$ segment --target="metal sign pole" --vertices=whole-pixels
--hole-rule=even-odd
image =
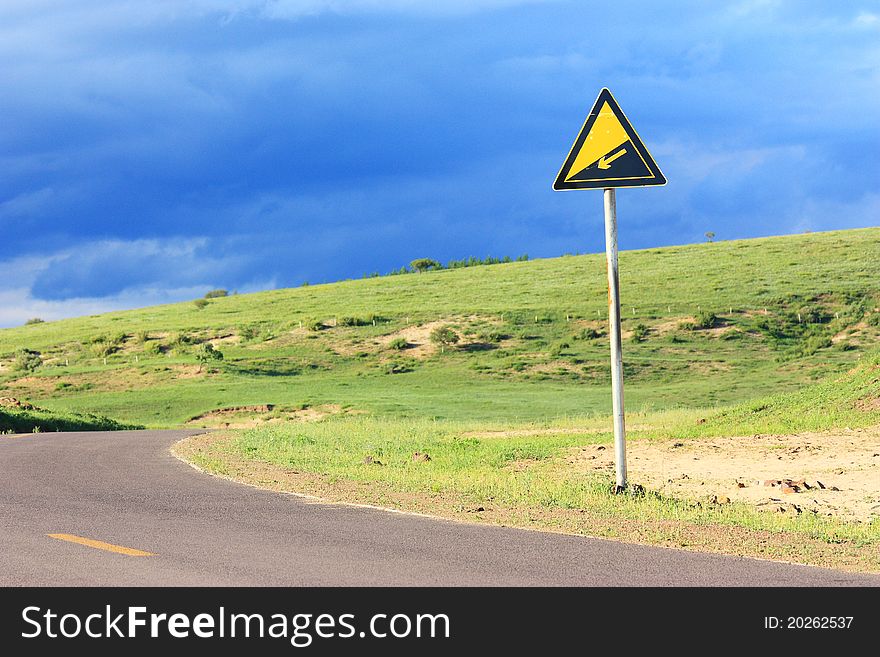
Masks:
[[[614,440],[616,469],[616,481],[615,492],[622,492],[627,486],[623,382],[618,263],[616,203],[615,187],[641,187],[666,184],[667,180],[613,97],[609,89],[603,87],[559,171],[552,187],[555,191],[587,189],[604,189],[604,201],[612,378]]]
[[[614,188],[605,188],[604,193],[604,207],[608,290],[613,409],[614,442],[616,470],[616,492],[624,491],[627,484],[625,435],[622,355],[619,288],[616,195]]]

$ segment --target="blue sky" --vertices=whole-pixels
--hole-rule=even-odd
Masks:
[[[604,250],[601,191],[553,193],[550,185],[600,87],[609,86],[669,180],[668,186],[618,192],[621,247],[634,248],[700,241],[707,230],[723,239],[880,225],[880,5],[876,2],[590,2],[559,0],[150,0],[3,0],[0,14],[0,326],[18,325],[29,317],[53,318],[194,298],[215,287],[246,291],[336,280],[399,267],[416,257],[451,258],[492,255],[543,257]]]

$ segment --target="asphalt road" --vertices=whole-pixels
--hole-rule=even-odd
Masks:
[[[0,585],[252,585],[344,585],[530,585],[791,586],[880,585],[880,576],[864,576],[802,566],[626,544],[604,540],[467,524],[342,505],[318,504],[293,496],[263,491],[203,474],[172,457],[168,448],[189,431],[44,434],[0,438]],[[107,550],[106,544],[152,553],[146,557]],[[72,542],[71,538],[103,542],[89,545]]]

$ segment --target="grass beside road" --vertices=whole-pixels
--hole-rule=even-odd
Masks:
[[[584,474],[566,458],[572,448],[612,443],[606,418],[594,417],[517,425],[348,415],[319,422],[270,426],[198,439],[181,446],[181,455],[211,472],[278,489],[312,494],[331,500],[374,504],[456,518],[762,557],[869,572],[880,572],[880,520],[860,524],[807,513],[795,515],[760,512],[745,504],[716,504],[673,499],[648,491],[643,495],[611,496],[612,474]],[[874,354],[848,374],[788,396],[779,396],[721,411],[670,411],[630,415],[630,439],[689,438],[829,429],[842,426],[868,426],[880,423],[880,408],[874,403],[880,396],[880,356]],[[413,454],[429,454],[430,460],[414,460]]]
[[[12,408],[0,407],[0,434],[31,433],[65,431],[110,431],[143,428],[137,425],[126,425],[105,417],[91,414],[71,413],[64,413],[35,408]]]

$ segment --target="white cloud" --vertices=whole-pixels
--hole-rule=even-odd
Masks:
[[[533,74],[544,75],[548,73],[560,72],[571,73],[582,73],[597,69],[597,63],[595,59],[590,59],[577,51],[564,54],[548,54],[533,56],[522,56],[507,58],[499,61],[494,65],[505,74]]]
[[[269,0],[255,5],[262,5],[259,9],[260,15],[270,18],[295,19],[303,16],[324,13],[350,14],[361,13],[397,13],[443,15],[452,15],[472,13],[480,11],[497,9],[519,5],[551,2],[555,0]]]
[[[869,227],[880,226],[880,193],[871,192],[851,200],[843,200],[823,198],[807,198],[797,207],[791,210],[785,221],[793,232],[799,232],[819,230],[823,231],[859,227]]]
[[[856,16],[854,23],[857,27],[864,28],[876,28],[880,27],[880,15],[874,13],[862,12]]]
[[[693,185],[712,178],[738,179],[748,175],[758,168],[775,163],[782,162],[789,166],[793,166],[804,161],[807,156],[807,149],[801,145],[789,145],[766,147],[742,148],[734,148],[723,145],[703,142],[666,141],[657,144],[651,151],[669,178],[669,170],[674,170],[676,179],[687,184]]]
[[[75,31],[81,28],[135,27],[212,16],[228,21],[247,15],[266,19],[295,20],[303,17],[328,13],[343,14],[387,13],[440,15],[456,15],[487,11],[522,5],[552,3],[561,0],[153,0],[146,2],[139,0],[65,0],[64,4],[53,0],[5,0],[0,7],[0,25],[5,25],[4,33],[11,33],[25,25],[39,22],[45,27],[55,19],[63,19],[55,23],[56,28]]]
[[[177,302],[202,296],[210,288],[206,286],[193,286],[195,287],[169,289],[145,287],[128,289],[118,294],[107,297],[95,297],[75,298],[53,301],[34,299],[27,288],[14,288],[0,291],[0,327],[21,326],[27,319],[38,318],[48,321],[65,318],[98,314],[118,310]]]
[[[28,215],[40,210],[53,198],[54,192],[51,187],[47,187],[31,192],[23,193],[5,201],[0,202],[0,220],[8,218],[15,218]]]
[[[781,0],[744,0],[729,7],[728,12],[731,16],[740,18],[765,15],[774,13],[782,4]]]
[[[209,242],[206,238],[158,240],[108,240],[82,244],[74,249],[43,256],[23,256],[0,262],[0,327],[17,326],[34,317],[50,320],[177,302],[197,298],[220,284],[224,270],[237,264],[235,257],[212,256],[204,251]],[[44,277],[87,278],[101,275],[120,276],[114,292],[99,296],[76,294],[64,299],[46,299],[35,296],[34,289]],[[240,293],[276,287],[276,281],[271,279],[257,280],[237,288]],[[146,268],[143,279],[136,278],[140,267]],[[89,288],[88,284],[78,284],[74,280],[74,287]],[[119,263],[120,271],[114,272],[114,263]]]

